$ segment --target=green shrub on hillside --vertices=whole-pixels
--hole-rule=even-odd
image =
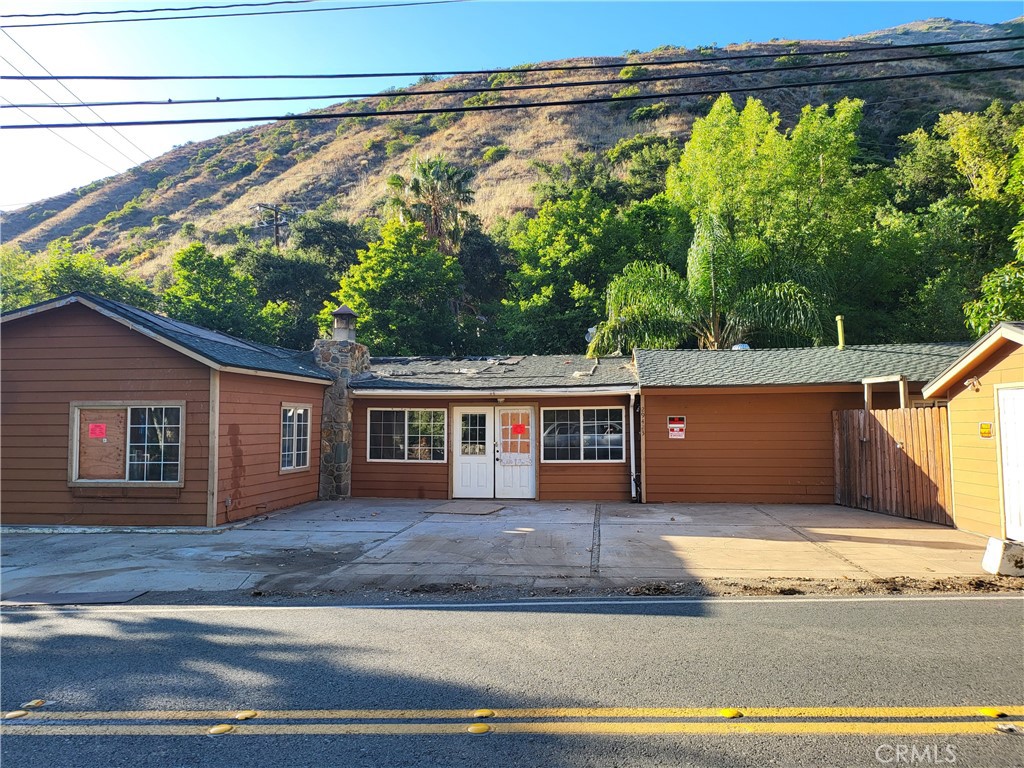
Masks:
[[[612,94],[612,99],[626,99],[618,103],[612,102],[612,109],[627,109],[631,107],[633,101],[630,97],[640,96],[641,92],[640,88],[635,85],[629,85]]]
[[[495,163],[501,160],[509,154],[511,150],[506,144],[487,147],[483,153],[482,157],[483,163]]]
[[[475,107],[484,106],[496,103],[499,99],[498,94],[491,92],[486,92],[477,94],[466,99],[463,103],[465,107]]]
[[[429,125],[436,131],[442,130],[451,126],[461,118],[461,113],[450,112],[438,113],[429,119]]]
[[[655,120],[665,116],[671,112],[672,108],[670,104],[666,102],[656,102],[658,103],[638,107],[629,115],[628,119],[633,122],[637,122]]]
[[[624,80],[630,80],[646,76],[650,73],[645,67],[637,65],[631,65],[625,67],[620,70],[618,77]]]

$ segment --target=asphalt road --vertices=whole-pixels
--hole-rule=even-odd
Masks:
[[[45,765],[49,768],[315,766],[762,766],[896,766],[901,765],[1024,766],[1024,734],[1000,733],[997,724],[1024,723],[1024,600],[1018,596],[947,598],[837,598],[553,600],[466,604],[284,607],[150,606],[4,612],[0,704],[6,713],[35,698],[49,702],[24,717],[3,721],[0,755],[5,766]],[[977,713],[982,706],[1000,707],[1011,715],[1000,721]],[[230,733],[212,737],[206,731],[220,722],[235,725]],[[490,725],[488,734],[468,733],[473,723]],[[737,708],[744,716],[727,720],[720,709]],[[240,710],[255,710],[253,720],[231,719]],[[492,718],[473,717],[481,707],[494,711]]]

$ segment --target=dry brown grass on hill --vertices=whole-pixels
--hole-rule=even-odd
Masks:
[[[476,168],[474,210],[487,227],[497,219],[533,209],[534,161],[558,162],[568,153],[606,150],[623,138],[651,132],[687,140],[694,120],[706,111],[714,97],[677,97],[669,94],[706,90],[714,93],[742,86],[800,82],[808,74],[778,71],[744,77],[738,70],[792,64],[794,60],[715,61],[716,53],[669,48],[625,58],[579,59],[571,63],[615,63],[611,70],[529,73],[524,82],[566,84],[546,90],[493,92],[502,102],[553,101],[590,96],[610,96],[632,85],[642,93],[662,95],[668,111],[655,120],[630,120],[635,109],[656,100],[510,111],[487,111],[444,117],[373,117],[379,98],[337,106],[346,111],[371,110],[363,122],[320,120],[262,125],[182,147],[99,185],[5,214],[4,237],[34,251],[57,237],[71,237],[79,247],[95,246],[110,259],[127,260],[139,274],[150,277],[166,267],[173,253],[194,238],[181,232],[182,225],[195,226],[195,236],[217,249],[231,242],[231,229],[254,225],[253,204],[298,202],[306,208],[332,199],[341,215],[353,220],[378,213],[379,202],[387,196],[386,178],[405,169],[413,156],[444,155],[455,163]],[[862,135],[865,149],[881,159],[898,151],[898,136],[934,119],[941,111],[982,109],[993,99],[1024,100],[1024,83],[1014,71],[975,75],[764,91],[754,94],[791,126],[804,105],[834,102],[847,95],[866,100]],[[918,42],[933,32],[946,39],[991,36],[1018,28],[930,20],[920,25],[877,33],[896,42]],[[485,76],[459,76],[410,89],[446,91],[401,98],[394,106],[448,109],[462,104],[473,95],[446,92],[455,87],[489,87]],[[964,59],[941,59],[930,62],[900,63],[812,71],[810,77],[824,79],[962,67]],[[650,74],[731,70],[733,75],[645,83],[618,79],[619,65],[641,64]],[[728,53],[747,51],[791,56],[796,41],[730,46]],[[819,42],[798,45],[840,52],[860,42]],[[489,147],[508,147],[507,155],[489,163],[483,157]],[[570,81],[599,79],[615,81],[600,87],[572,87]],[[669,67],[658,61],[704,56],[698,63]],[[505,79],[514,83],[520,76],[511,71]]]

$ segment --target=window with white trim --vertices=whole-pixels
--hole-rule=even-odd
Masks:
[[[280,466],[281,470],[300,469],[309,468],[310,440],[310,419],[311,407],[307,405],[286,404],[282,404],[281,415],[281,443]]]
[[[444,462],[446,458],[447,412],[442,409],[368,409],[368,459],[372,461],[421,461]]]
[[[182,460],[184,407],[179,404],[142,404],[136,405],[78,404],[73,406],[73,427],[74,433],[71,481],[76,483],[183,484]]]
[[[547,462],[577,462],[581,461],[610,462],[624,462],[624,409],[620,407],[602,408],[542,409],[542,461]]]

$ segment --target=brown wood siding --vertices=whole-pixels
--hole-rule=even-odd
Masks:
[[[624,420],[624,462],[595,462],[547,463],[542,460],[539,466],[538,495],[539,500],[565,501],[578,500],[613,501],[630,501],[631,491],[629,472],[629,396],[577,396],[544,398],[538,401],[538,435],[542,434],[540,408],[622,408]]]
[[[268,377],[228,373],[220,373],[220,403],[217,520],[220,524],[318,499],[320,451],[320,431],[324,389],[321,385]],[[283,403],[311,405],[309,468],[282,472],[280,468],[281,412]]]
[[[1000,434],[996,413],[996,385],[1024,384],[1024,347],[1008,342],[983,362],[963,374],[948,390],[954,522],[959,529],[1002,539],[1004,530],[1001,508],[1001,493],[998,463]],[[979,428],[980,422],[992,422],[993,438],[981,438]],[[963,380],[977,376],[981,385],[980,391],[974,392],[963,386]]]
[[[207,507],[209,368],[81,305],[74,304],[4,323],[0,365],[0,441],[0,467],[3,473],[0,497],[4,523],[51,525],[205,525]],[[182,488],[71,488],[68,484],[70,402],[108,401],[185,402],[184,484]]]
[[[499,405],[496,399],[452,399],[448,398],[412,399],[383,398],[361,399],[353,401],[353,440],[352,495],[359,497],[383,497],[445,499],[450,498],[452,408],[462,405]],[[448,460],[443,464],[408,462],[371,462],[367,460],[367,410],[371,408],[441,408],[447,410],[449,422]],[[621,463],[538,463],[537,498],[544,500],[630,500],[628,446],[625,461]],[[532,397],[526,398],[506,397],[504,405],[528,405],[534,408],[537,420],[536,435],[541,435],[541,408],[622,407],[624,411],[625,429],[628,435],[628,397],[582,396]]]
[[[411,461],[379,462],[367,460],[367,410],[371,408],[438,408],[447,409],[449,422],[449,440],[448,453],[450,457],[451,426],[451,402],[447,399],[383,399],[355,399],[353,405],[352,496],[360,497],[447,499],[449,495],[449,482],[450,460],[443,463],[430,463]]]
[[[832,503],[834,484],[832,411],[863,406],[863,392],[819,391],[804,389],[768,392],[746,389],[733,391],[693,390],[687,393],[665,394],[656,389],[645,389],[645,501],[654,502]],[[686,416],[686,439],[669,439],[667,429],[667,416]]]
[[[835,484],[835,500],[838,504],[901,517],[953,526],[951,495],[949,485],[949,447],[947,407],[918,407],[886,410],[854,410],[833,412]]]

